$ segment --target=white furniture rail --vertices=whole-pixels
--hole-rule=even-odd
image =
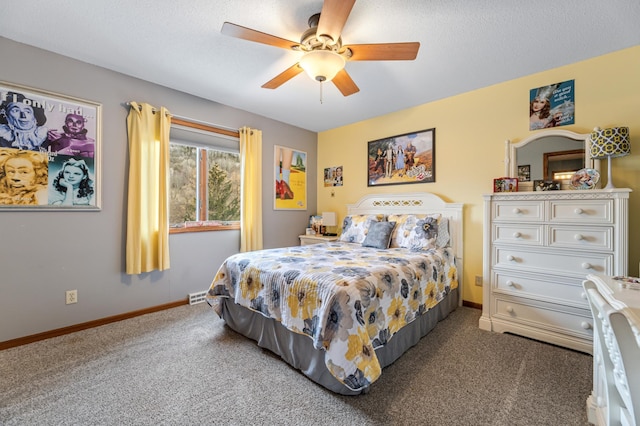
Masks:
[[[600,425],[640,425],[640,280],[624,277],[613,277],[594,275],[588,275],[583,284],[594,318],[594,353],[593,391],[587,402],[589,422]]]

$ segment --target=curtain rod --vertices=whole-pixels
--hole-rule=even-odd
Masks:
[[[171,114],[172,119],[172,123],[185,126],[199,129],[211,132],[223,134],[234,137],[239,138],[239,131],[236,129],[193,119],[192,118]],[[152,107],[152,111],[155,113],[159,111],[154,107]],[[126,106],[131,107],[131,102],[126,102]],[[138,109],[141,110],[141,106],[139,104]]]

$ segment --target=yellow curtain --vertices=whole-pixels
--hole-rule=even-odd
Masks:
[[[240,252],[259,250],[263,248],[262,215],[262,190],[261,186],[262,170],[262,131],[243,127],[240,131],[241,183],[241,239]]]
[[[126,274],[138,274],[155,270],[161,271],[170,268],[168,239],[169,235],[168,212],[169,166],[169,137],[171,118],[169,111],[163,107],[158,110],[149,104],[130,102],[130,110],[127,119],[129,146],[129,172],[126,251]]]

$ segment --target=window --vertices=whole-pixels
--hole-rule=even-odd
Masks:
[[[175,120],[172,120],[170,140],[170,173],[169,218],[172,233],[209,230],[240,229],[240,157],[237,137],[224,136],[213,132],[184,126],[174,125]]]

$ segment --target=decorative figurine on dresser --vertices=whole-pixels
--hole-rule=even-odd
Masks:
[[[626,188],[600,189],[568,189],[537,191],[525,182],[519,182],[519,192],[484,194],[483,312],[479,322],[480,329],[516,334],[589,353],[593,350],[593,320],[582,282],[588,274],[611,275],[626,275],[628,258],[628,200],[631,190]],[[579,134],[564,130],[540,131],[517,144],[507,143],[505,166],[505,176],[517,176],[517,167],[525,164],[530,165],[530,180],[558,181],[560,188],[571,188],[571,173],[567,175],[566,162],[561,167],[565,170],[554,170],[553,158],[566,156],[563,152],[581,153],[580,159],[570,171],[583,173],[586,168],[591,176],[599,173],[599,161],[590,157],[591,134]]]

